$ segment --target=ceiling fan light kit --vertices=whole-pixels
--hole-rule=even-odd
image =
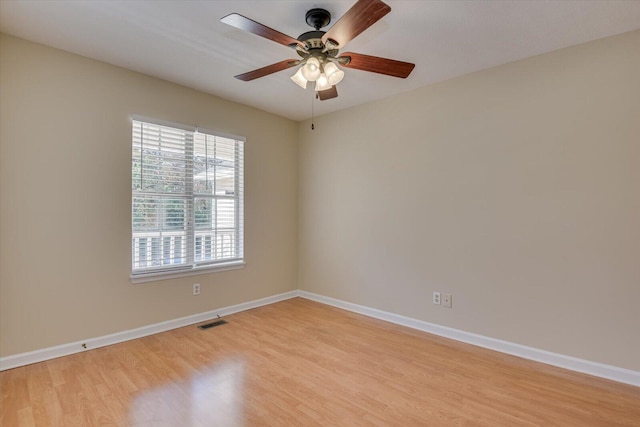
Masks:
[[[322,73],[316,82],[315,89],[316,92],[323,91],[330,89],[333,85],[330,84],[325,74],[323,73]]]
[[[302,74],[307,81],[316,81],[320,77],[321,73],[319,60],[314,57],[311,57],[306,60],[305,64],[302,68]]]
[[[344,71],[340,70],[338,66],[332,62],[327,62],[321,63],[316,57],[311,57],[298,70],[291,78],[297,85],[304,89],[307,87],[307,82],[311,81],[316,83],[315,87],[315,91],[322,91],[327,90],[336,85],[344,78]]]
[[[304,89],[306,89],[308,80],[303,76],[303,67],[300,67],[296,73],[292,76],[291,75],[291,80],[299,86]]]
[[[344,71],[339,69],[339,67],[333,62],[329,62],[324,65],[324,73],[327,77],[328,81],[331,85],[337,85],[344,77]]]
[[[305,90],[308,82],[315,82],[315,89],[321,101],[337,97],[336,85],[343,80],[345,72],[337,65],[402,78],[408,77],[415,65],[410,63],[355,53],[346,53],[339,56],[339,49],[391,11],[390,7],[380,0],[358,0],[327,32],[319,30],[331,22],[330,12],[320,8],[308,10],[305,16],[306,23],[315,29],[302,34],[296,39],[236,13],[225,16],[221,19],[223,23],[268,39],[296,50],[302,60],[290,59],[235,76],[239,80],[248,81],[293,67],[300,66],[290,80]]]

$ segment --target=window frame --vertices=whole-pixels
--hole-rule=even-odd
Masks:
[[[247,140],[243,137],[203,128],[136,115],[132,115],[130,119],[131,133],[131,244],[131,270],[130,279],[132,283],[139,283],[239,269],[245,266],[244,248],[244,146]],[[142,197],[153,192],[136,191],[134,184],[135,141],[134,134],[135,122],[152,125],[172,128],[190,133],[190,137],[185,135],[185,162],[189,165],[184,173],[185,185],[184,193],[163,193],[169,196],[174,195],[178,198],[186,198],[184,219],[186,262],[178,264],[164,264],[157,266],[135,268],[136,256],[134,221],[134,201],[136,197]],[[237,256],[230,260],[196,260],[196,238],[198,231],[195,215],[195,200],[205,198],[212,200],[225,199],[234,201],[233,251]],[[204,135],[205,141],[209,136],[234,140],[233,168],[234,178],[234,196],[200,193],[194,190],[195,171],[194,166],[197,134]],[[213,209],[212,214],[219,215],[219,210]],[[162,256],[166,253],[163,245]],[[205,174],[209,167],[205,165]],[[214,142],[215,148],[219,142]],[[204,250],[203,243],[200,250]]]

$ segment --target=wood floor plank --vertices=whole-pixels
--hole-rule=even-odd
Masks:
[[[171,426],[459,426],[640,426],[640,389],[468,345],[298,298],[227,316],[228,324],[205,330],[191,326],[0,373],[2,396],[0,422],[1,426]]]

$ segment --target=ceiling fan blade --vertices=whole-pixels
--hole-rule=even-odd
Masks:
[[[343,48],[346,44],[383,17],[392,10],[390,7],[380,0],[358,0],[328,31],[321,39],[326,44],[329,39],[335,42],[339,47]]]
[[[328,89],[323,91],[319,91],[317,92],[320,100],[326,100],[334,98],[336,98],[338,95],[336,86],[335,85]]]
[[[293,67],[299,64],[301,61],[293,59],[289,59],[254,70],[239,75],[233,76],[237,79],[244,81],[249,81],[277,72]]]
[[[349,53],[342,53],[338,59],[346,58],[347,57],[351,59],[348,62],[344,63],[340,60],[340,64],[346,67],[402,78],[407,78],[414,68],[416,64],[373,56],[349,52]]]
[[[304,44],[296,39],[241,15],[236,13],[232,13],[221,18],[221,22],[239,29],[268,39],[280,44],[290,47],[297,45],[304,47]]]

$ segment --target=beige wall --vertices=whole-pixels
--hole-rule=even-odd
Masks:
[[[451,327],[603,363],[639,370],[640,226],[640,32],[636,31],[466,76],[400,96],[316,119],[316,131],[282,118],[143,75],[4,35],[0,39],[0,355],[5,356],[112,333],[300,288]],[[246,136],[246,267],[241,270],[136,285],[130,284],[130,120],[132,113],[192,124]],[[432,291],[453,292],[454,308],[449,310],[430,304]],[[191,283],[203,283],[201,297],[191,297]]]
[[[297,287],[297,128],[294,122],[157,79],[4,35],[0,38],[0,252],[0,355],[5,356],[108,334],[293,290]],[[240,270],[134,285],[129,282],[131,258],[131,171],[131,126],[129,117],[132,113],[188,124],[194,124],[245,137],[246,268]],[[191,284],[202,283],[202,294],[198,297],[191,296]]]
[[[382,101],[316,119],[314,132],[307,122],[300,124],[299,171],[299,270],[301,289],[463,330],[555,352],[640,371],[640,30],[490,69]],[[452,292],[453,309],[446,309],[431,304],[432,291]]]

